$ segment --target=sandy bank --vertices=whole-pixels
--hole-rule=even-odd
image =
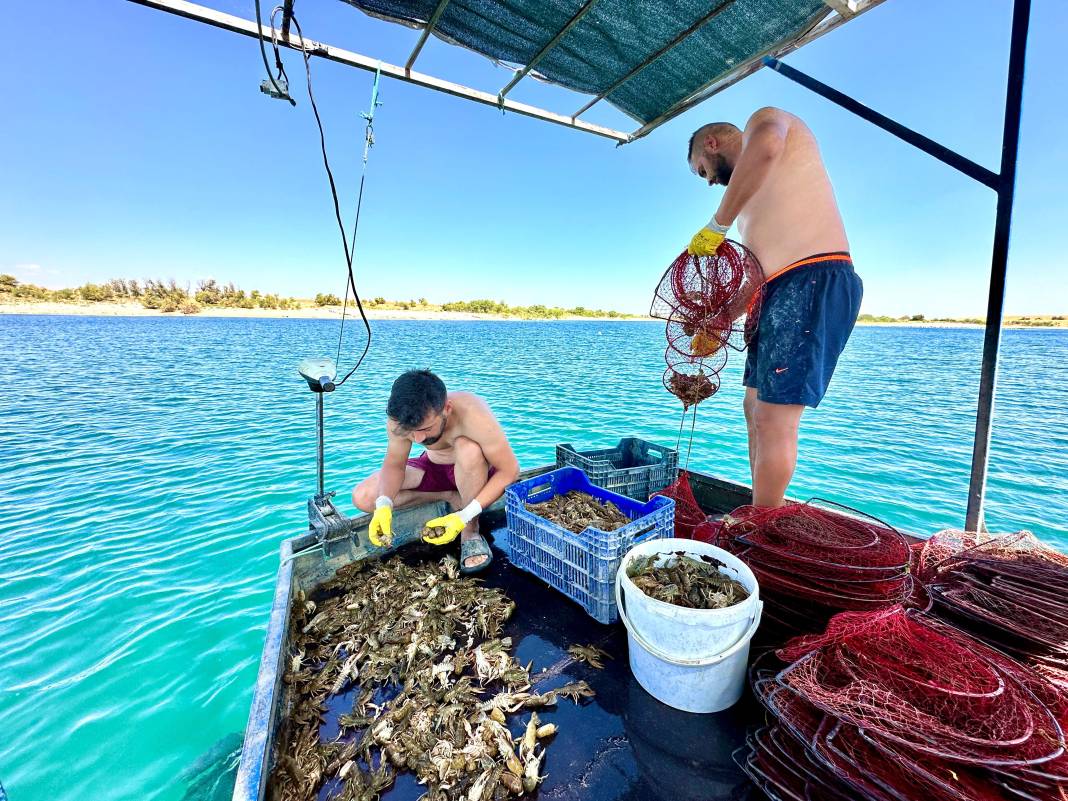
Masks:
[[[21,303],[0,303],[0,315],[74,315],[78,316],[177,317],[187,316],[177,312],[165,312],[145,308],[138,303],[112,303],[108,302],[90,303],[25,302]],[[311,307],[290,310],[207,307],[189,317],[242,318],[341,319],[341,307]],[[493,320],[528,320],[503,315],[427,310],[389,310],[367,309],[367,317],[372,320],[430,320],[453,321]],[[648,318],[568,317],[532,321],[580,320],[597,321],[648,321]],[[358,312],[350,307],[347,317],[359,319]]]
[[[20,302],[16,303],[0,303],[0,315],[74,315],[78,316],[177,317],[185,316],[178,312],[165,313],[158,310],[145,308],[138,303],[116,303],[110,302],[88,303]],[[529,319],[484,313],[452,312],[427,309],[397,310],[367,309],[367,315],[370,320],[458,321],[488,320],[553,322],[558,320],[569,321],[598,321],[653,322],[652,318],[644,317],[621,318],[599,317],[574,317]],[[291,310],[206,307],[192,317],[241,318],[341,319],[341,306],[327,307],[309,306]],[[924,328],[958,328],[983,329],[981,324],[951,321],[858,321],[857,326]],[[1011,329],[1046,330],[1068,330],[1068,320],[1056,320],[1046,317],[1053,325],[1037,325],[1021,323],[1018,318],[1008,317],[1004,327]],[[358,319],[358,314],[350,308],[348,317]]]

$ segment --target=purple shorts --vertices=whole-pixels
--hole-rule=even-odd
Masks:
[[[444,492],[457,491],[458,487],[455,480],[454,464],[439,464],[431,461],[425,449],[418,457],[407,459],[407,465],[423,471],[423,476],[415,491],[430,492]],[[495,473],[495,469],[491,466],[488,473],[490,477]]]

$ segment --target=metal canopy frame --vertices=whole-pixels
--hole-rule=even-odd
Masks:
[[[735,83],[760,68],[765,55],[780,57],[814,40],[878,5],[885,0],[824,0],[825,11],[808,30],[768,51],[757,54],[728,73],[715,79],[675,105],[661,116],[629,132],[587,122],[578,117],[678,45],[731,5],[734,0],[719,0],[711,10],[668,43],[647,54],[639,63],[575,113],[564,114],[506,99],[506,95],[552,51],[569,31],[585,17],[599,0],[586,0],[568,21],[496,95],[414,71],[412,67],[449,4],[449,0],[440,0],[422,29],[419,37],[404,66],[385,63],[376,58],[323,43],[307,40],[309,54],[373,72],[380,67],[383,75],[510,111],[608,138],[620,145],[638,140],[669,120]],[[300,51],[299,39],[292,38],[289,31],[294,0],[285,0],[281,34],[271,27],[186,0],[128,0],[134,3],[241,34],[275,40],[281,46]]]
[[[498,97],[502,98],[532,70],[580,20],[591,10],[598,0],[587,0],[584,4],[565,25],[531,60],[525,67],[516,73],[515,77],[498,93]]]
[[[695,22],[691,26],[679,33],[676,37],[648,56],[628,72],[592,99],[572,115],[575,119],[624,84],[651,64],[667,53],[720,14],[732,4],[733,0],[721,0],[713,9]]]
[[[440,0],[403,68],[354,52],[305,39],[303,47],[313,55],[485,104],[612,139],[620,146],[642,138],[666,122],[766,66],[954,168],[998,193],[974,442],[965,523],[966,530],[977,531],[984,527],[983,514],[1003,312],[1006,271],[1014,196],[1022,101],[1027,33],[1029,27],[1031,0],[1013,0],[1013,10],[1000,170],[994,172],[778,60],[876,6],[885,0],[823,0],[828,10],[806,32],[768,52],[756,55],[724,76],[718,77],[646,124],[629,133],[579,120],[579,116],[716,16],[730,4],[725,0],[668,44],[658,49],[571,116],[508,100],[505,95],[529,73],[589,11],[598,0],[587,0],[558,33],[495,95],[412,71],[412,67],[450,0]],[[291,40],[289,28],[294,0],[285,0],[281,37],[272,28],[184,0],[129,0],[145,6],[253,37],[271,39],[290,49],[301,50],[302,43]]]
[[[611,139],[622,145],[630,140],[630,133],[583,121],[527,104],[521,103],[486,92],[414,71],[407,67],[390,64],[362,54],[305,38],[303,42],[309,56],[316,56],[370,72],[379,72],[384,76],[414,84],[504,110],[539,119]],[[283,36],[268,25],[259,26],[256,22],[184,0],[128,0],[134,3],[254,38],[262,38],[269,43],[273,33],[278,45],[298,51],[302,49],[300,37]]]
[[[405,70],[410,70],[421,51],[430,34],[437,24],[445,9],[451,0],[440,0],[438,4],[424,28],[405,65]]]

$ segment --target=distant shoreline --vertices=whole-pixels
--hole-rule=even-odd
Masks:
[[[37,315],[120,317],[179,317],[269,319],[276,318],[337,320],[341,318],[341,306],[312,307],[284,310],[279,309],[219,307],[204,306],[198,313],[191,315],[145,308],[139,303],[96,302],[92,303],[61,303],[45,301],[38,302],[0,303],[0,316]],[[499,314],[426,310],[378,309],[366,309],[369,320],[556,322],[560,321],[619,322],[662,322],[651,317],[612,317],[566,316],[558,318],[531,318]],[[983,324],[959,321],[912,320],[880,321],[862,321],[857,322],[858,327],[957,328],[968,329],[983,329]],[[1032,330],[1068,330],[1068,320],[1051,320],[1052,324],[1038,325],[1018,322],[1018,318],[1009,317],[1003,327],[1009,329]],[[348,319],[358,319],[358,313],[350,307],[347,314]]]
[[[203,306],[196,314],[185,315],[180,312],[167,312],[143,307],[140,303],[95,302],[91,303],[62,303],[43,301],[42,302],[0,303],[0,315],[53,315],[119,317],[168,317],[272,319],[277,318],[339,320],[343,314],[340,306],[310,307],[283,310],[277,309]],[[536,322],[575,321],[593,321],[648,322],[653,318],[641,317],[576,316],[532,318],[503,314],[428,310],[379,309],[365,308],[368,320],[459,321],[483,321],[490,320]],[[348,319],[359,319],[359,311],[350,306],[346,315]]]

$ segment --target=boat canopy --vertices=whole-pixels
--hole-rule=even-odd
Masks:
[[[643,125],[632,136],[641,135],[759,67],[761,56],[784,53],[877,3],[826,3],[822,0],[651,0],[636,3],[627,0],[446,0],[344,0],[373,16],[426,30],[450,44],[460,45],[515,69],[516,77],[498,94],[501,98],[526,74],[593,97],[570,116],[576,118],[603,99]]]
[[[766,57],[781,57],[884,2],[880,0],[569,0],[342,0],[374,17],[422,30],[404,66],[385,63],[368,54],[359,54],[317,42],[306,43],[311,53],[466,98],[611,138],[623,145],[642,137],[658,126],[761,68]],[[412,70],[430,33],[447,43],[468,48],[514,71],[514,75],[495,95]],[[139,3],[299,49],[297,38],[290,38],[290,24],[296,0],[287,0],[280,6],[282,31],[183,0],[132,0]],[[527,76],[559,85],[589,98],[571,113],[535,108],[506,98],[515,85]],[[579,117],[604,100],[637,121],[641,125],[630,133],[586,122]]]

